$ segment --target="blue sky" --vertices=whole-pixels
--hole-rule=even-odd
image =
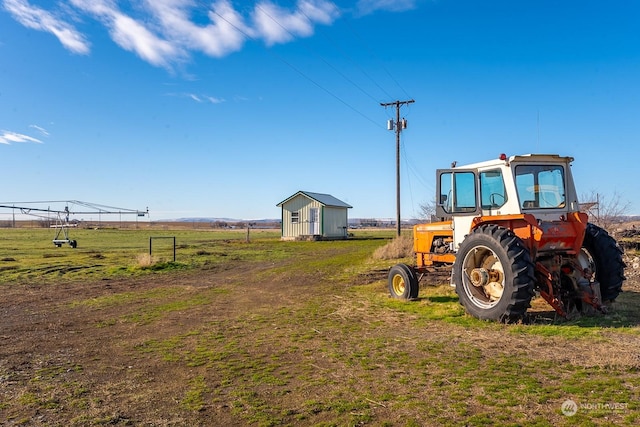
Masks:
[[[318,0],[229,1],[171,0],[122,1],[108,0],[72,0],[68,1],[0,0],[0,153],[3,181],[0,202],[78,200],[132,209],[149,209],[152,220],[190,217],[279,218],[277,204],[299,190],[328,193],[352,205],[350,217],[395,218],[395,135],[385,127],[396,111],[379,103],[415,99],[400,110],[409,127],[402,133],[401,176],[402,218],[419,216],[419,205],[434,199],[434,169],[495,158],[500,154],[553,153],[575,157],[573,169],[579,194],[599,193],[611,198],[615,192],[629,205],[628,214],[640,214],[637,164],[640,160],[640,5],[637,1],[387,0],[332,1]]]

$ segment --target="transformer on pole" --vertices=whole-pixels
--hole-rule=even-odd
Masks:
[[[387,130],[395,130],[396,138],[396,222],[397,236],[401,236],[401,224],[400,201],[400,135],[403,129],[407,129],[407,120],[404,118],[400,119],[400,106],[416,102],[412,98],[411,100],[399,101],[400,100],[388,103],[380,103],[381,106],[386,107],[394,105],[396,108],[396,120],[390,119],[387,123]]]

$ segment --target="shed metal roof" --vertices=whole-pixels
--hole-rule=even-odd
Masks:
[[[299,195],[303,195],[320,203],[324,206],[333,207],[353,208],[350,205],[328,194],[319,193],[304,191],[298,191],[298,192],[281,202],[277,204],[278,207],[282,205]]]

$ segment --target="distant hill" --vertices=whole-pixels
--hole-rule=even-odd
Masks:
[[[246,219],[228,218],[206,217],[190,217],[188,218],[183,218],[163,220],[158,220],[161,222],[208,222],[212,223],[217,222],[236,223],[240,222],[249,223],[269,223],[280,222],[280,219]]]

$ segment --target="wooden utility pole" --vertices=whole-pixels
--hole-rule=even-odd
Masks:
[[[413,103],[415,102],[412,98],[411,100],[399,101],[400,100],[388,103],[381,103],[380,105],[384,107],[392,106],[396,106],[396,119],[394,124],[392,119],[388,121],[388,130],[395,130],[396,138],[396,220],[397,236],[401,236],[401,222],[400,199],[400,135],[403,129],[406,129],[407,125],[407,121],[404,119],[400,120],[400,106]]]

